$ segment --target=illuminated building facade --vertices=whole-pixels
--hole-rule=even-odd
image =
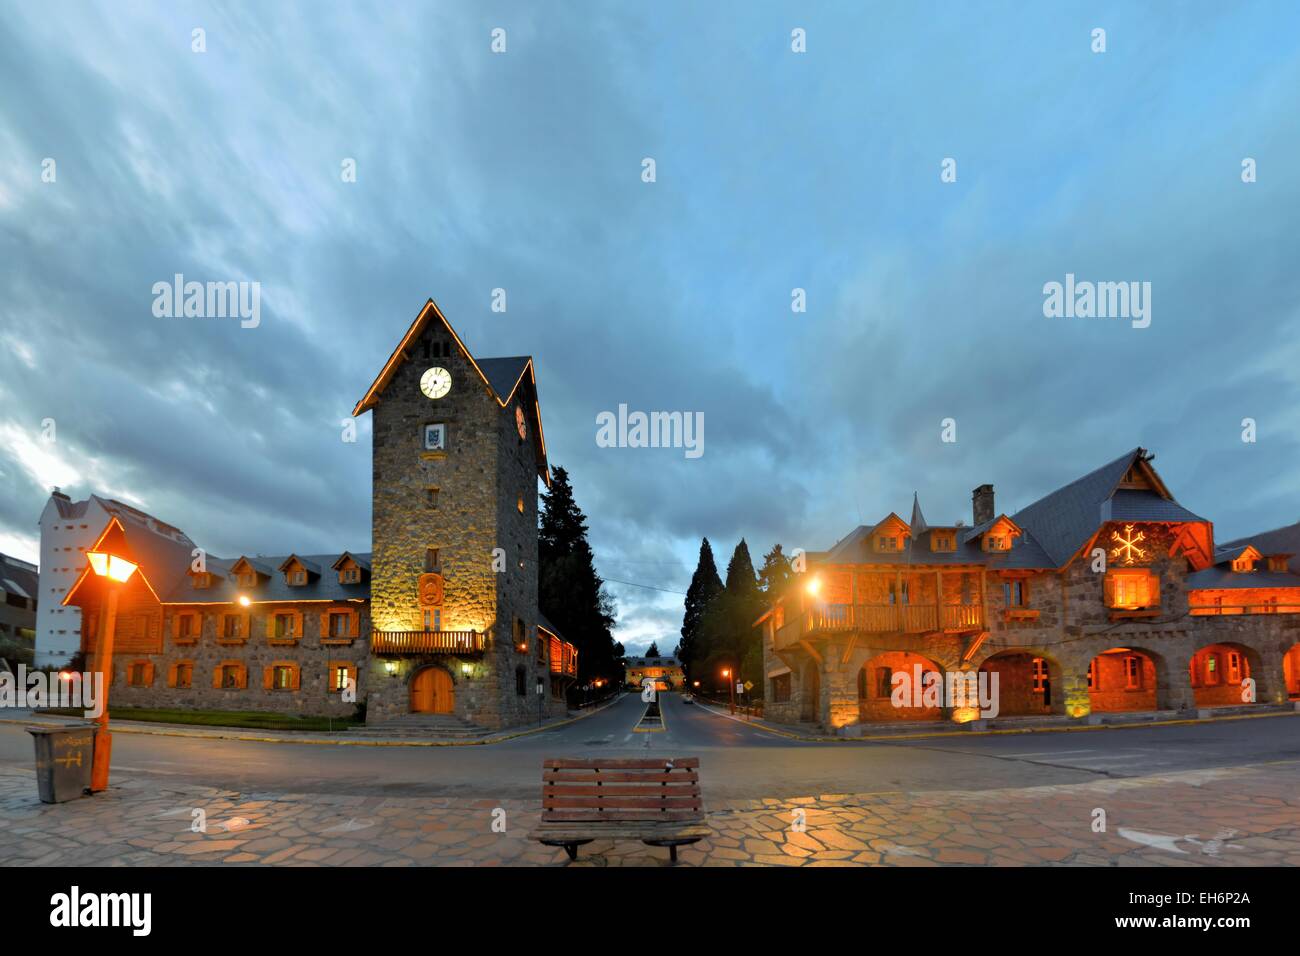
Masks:
[[[971,524],[931,525],[915,499],[909,520],[892,513],[873,526],[860,526],[828,551],[809,554],[800,585],[761,616],[766,682],[765,715],[779,721],[813,723],[848,735],[878,721],[968,721],[976,716],[967,708],[893,705],[894,674],[974,674],[998,672],[1000,716],[1092,715],[1149,711],[1188,711],[1215,706],[1283,704],[1300,694],[1300,525],[1216,545],[1211,522],[1179,505],[1154,468],[1152,456],[1139,447],[1011,515],[997,511],[992,485],[975,488]]]

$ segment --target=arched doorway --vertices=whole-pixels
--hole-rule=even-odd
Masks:
[[[817,722],[819,718],[820,692],[820,683],[818,669],[815,662],[810,662],[803,668],[800,708],[800,720],[806,722]]]
[[[942,668],[929,659],[915,653],[903,651],[890,651],[867,660],[858,672],[857,685],[859,720],[863,722],[941,720],[943,695]],[[927,676],[936,672],[940,678],[938,697],[940,704],[927,706],[922,697]],[[893,679],[898,672],[907,675],[909,681],[902,687],[906,694],[902,706],[894,706]]]
[[[1116,647],[1103,651],[1091,660],[1087,677],[1088,695],[1091,713],[1146,711],[1157,709],[1160,690],[1160,677],[1158,663],[1153,655],[1141,650],[1125,647]]]
[[[993,655],[980,665],[979,674],[998,675],[997,702],[999,716],[1038,716],[1065,712],[1060,670],[1055,661],[1031,652],[1008,651]]]
[[[1255,667],[1252,660],[1256,654],[1244,645],[1233,643],[1215,643],[1199,649],[1192,657],[1189,668],[1189,675],[1196,705],[1200,707],[1235,706],[1256,702],[1244,699],[1243,681],[1254,676]]]
[[[415,674],[411,684],[411,712],[418,713],[448,714],[454,711],[454,693],[451,675],[445,670],[436,666],[423,668]]]
[[[1284,654],[1283,663],[1284,679],[1286,692],[1289,698],[1295,700],[1300,699],[1300,643],[1296,643]]]

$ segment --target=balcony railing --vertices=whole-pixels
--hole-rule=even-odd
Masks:
[[[576,677],[577,673],[577,651],[576,646],[563,642],[559,656],[553,655],[550,661],[550,671],[554,674]]]
[[[1189,609],[1190,613],[1195,616],[1201,616],[1271,614],[1286,613],[1284,614],[1300,613],[1300,606],[1279,604],[1232,605],[1191,605]]]
[[[385,631],[375,630],[371,638],[371,651],[378,654],[399,655],[460,655],[483,653],[486,645],[486,635],[473,631]]]
[[[893,633],[927,633],[941,630],[950,631],[974,630],[984,627],[983,606],[977,605],[895,604],[875,605],[822,604],[800,614],[791,614],[787,623],[776,631],[775,644],[777,649],[791,646],[806,638],[838,632]]]

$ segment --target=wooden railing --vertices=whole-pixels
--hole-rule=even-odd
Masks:
[[[375,653],[397,655],[447,654],[452,655],[484,652],[487,635],[473,631],[383,631],[377,630],[372,633],[370,650]]]
[[[786,624],[775,632],[775,648],[781,649],[791,646],[810,636],[827,633],[856,631],[870,633],[926,633],[941,630],[970,630],[984,627],[983,607],[979,605],[890,604],[884,605],[871,605],[823,604],[799,615],[792,614]]]
[[[1207,616],[1257,614],[1300,613],[1300,607],[1280,604],[1232,605],[1190,605],[1189,610],[1191,615],[1198,616]]]
[[[551,673],[577,677],[577,661],[578,651],[574,645],[565,642],[561,644],[559,656],[552,654],[550,662],[550,669]]]

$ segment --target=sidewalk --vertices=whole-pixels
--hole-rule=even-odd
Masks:
[[[392,747],[396,746],[417,747],[472,746],[492,744],[564,726],[593,715],[616,703],[621,698],[615,698],[602,705],[581,711],[570,711],[565,718],[547,718],[542,723],[524,727],[516,727],[475,738],[404,737],[400,738],[381,734],[368,734],[364,728],[341,730],[331,734],[308,731],[281,731],[244,728],[187,725],[128,720],[110,720],[110,731],[115,734],[133,734],[317,745]],[[0,711],[0,723],[24,726],[63,726],[68,724],[85,723],[84,719],[22,710]]]
[[[1300,760],[1250,766],[1020,789],[815,796],[730,802],[707,808],[714,836],[680,850],[681,865],[882,866],[989,865],[1225,866],[1300,865]],[[109,792],[59,805],[39,804],[33,772],[0,768],[0,865],[123,865],[530,866],[667,866],[667,852],[632,842],[597,841],[582,849],[578,863],[568,865],[563,849],[542,846],[526,838],[539,813],[539,801],[322,795],[290,792],[243,792],[157,782],[146,775],[118,774]],[[1106,832],[1093,832],[1099,809],[1105,813]],[[201,820],[206,832],[191,830]]]
[[[1074,732],[1121,729],[1131,727],[1169,726],[1223,721],[1300,715],[1300,701],[1282,705],[1258,705],[1258,712],[1243,712],[1239,707],[1219,708],[1225,713],[1217,714],[1209,710],[1198,711],[1195,717],[1180,715],[1173,711],[1107,714],[1105,721],[1083,723],[1068,717],[1055,715],[1040,717],[1007,717],[961,725],[945,721],[916,721],[859,725],[862,731],[854,736],[825,733],[818,725],[786,725],[746,715],[739,711],[733,715],[727,706],[704,702],[697,697],[694,705],[714,715],[744,723],[764,732],[800,741],[846,743],[982,735]]]

